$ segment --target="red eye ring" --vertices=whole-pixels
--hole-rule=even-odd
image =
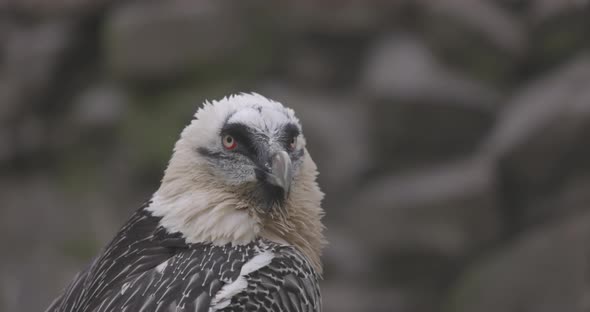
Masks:
[[[225,135],[224,137],[223,135],[222,142],[223,146],[228,150],[232,150],[236,148],[237,147],[237,143],[235,139],[230,135]]]

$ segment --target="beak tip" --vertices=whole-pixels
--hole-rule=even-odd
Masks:
[[[291,160],[289,156],[284,150],[275,154],[272,158],[272,176],[274,184],[283,188],[286,194],[289,192],[291,182],[292,172],[292,167]]]

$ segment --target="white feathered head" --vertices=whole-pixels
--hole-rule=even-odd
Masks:
[[[230,243],[241,244],[259,237],[294,245],[302,250],[311,260],[319,265],[319,254],[324,241],[320,219],[323,214],[320,204],[323,194],[316,183],[317,169],[306,149],[306,144],[301,125],[293,110],[257,94],[240,94],[204,104],[197,112],[192,122],[183,131],[177,143],[160,188],[156,193],[149,208],[156,215],[162,217],[161,224],[171,231],[183,233],[188,242],[210,242],[218,244]]]

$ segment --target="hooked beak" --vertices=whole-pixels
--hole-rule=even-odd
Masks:
[[[281,207],[288,195],[290,190],[293,171],[290,156],[284,151],[280,151],[269,158],[269,163],[264,166],[265,170],[261,168],[256,170],[257,178],[260,182],[257,194],[263,204],[262,207],[264,212],[268,212],[272,210],[273,207]]]
[[[281,151],[272,156],[271,170],[269,174],[268,172],[268,177],[267,181],[271,184],[279,187],[283,189],[285,198],[288,194],[290,189],[292,177],[292,165],[291,160],[288,154],[284,151]]]

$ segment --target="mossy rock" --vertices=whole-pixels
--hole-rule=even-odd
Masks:
[[[165,83],[181,80],[192,80],[209,81],[263,73],[272,63],[278,46],[276,42],[277,36],[273,28],[268,26],[267,19],[259,19],[261,13],[254,12],[249,16],[244,16],[234,7],[218,2],[213,2],[201,6],[188,2],[177,2],[166,4],[155,2],[139,2],[129,4],[114,11],[105,22],[101,32],[104,63],[109,73],[115,77],[131,83]]]
[[[467,27],[456,20],[443,16],[433,16],[424,21],[424,25],[422,30],[429,45],[441,62],[445,63],[460,72],[464,72],[475,79],[501,87],[510,84],[512,78],[515,73],[515,66],[519,61],[518,56],[512,51],[508,51],[499,47],[488,38],[476,31]]]
[[[107,183],[100,180],[105,178],[101,173],[104,163],[104,158],[109,156],[113,144],[98,144],[93,141],[87,141],[85,142],[80,142],[68,148],[60,154],[58,164],[56,168],[58,181],[62,190],[71,195],[79,196],[89,192],[94,192],[97,185]]]
[[[61,253],[66,256],[75,260],[84,262],[90,260],[97,254],[101,247],[101,243],[94,239],[89,236],[84,236],[80,237],[74,237],[61,243],[58,248]]]
[[[133,98],[133,103],[121,129],[121,147],[126,151],[132,170],[141,183],[154,184],[159,180],[172,154],[174,144],[178,139],[183,128],[189,124],[197,110],[205,100],[217,99],[230,93],[238,91],[235,84],[211,84],[207,85],[186,83],[177,88],[164,90],[157,90],[153,92],[137,92]]]
[[[590,48],[590,43],[588,40],[590,33],[590,19],[588,19],[589,10],[579,10],[579,12],[571,12],[557,16],[535,26],[532,31],[531,42],[531,55],[530,66],[536,72],[544,71],[569,60],[582,51],[588,51]]]

